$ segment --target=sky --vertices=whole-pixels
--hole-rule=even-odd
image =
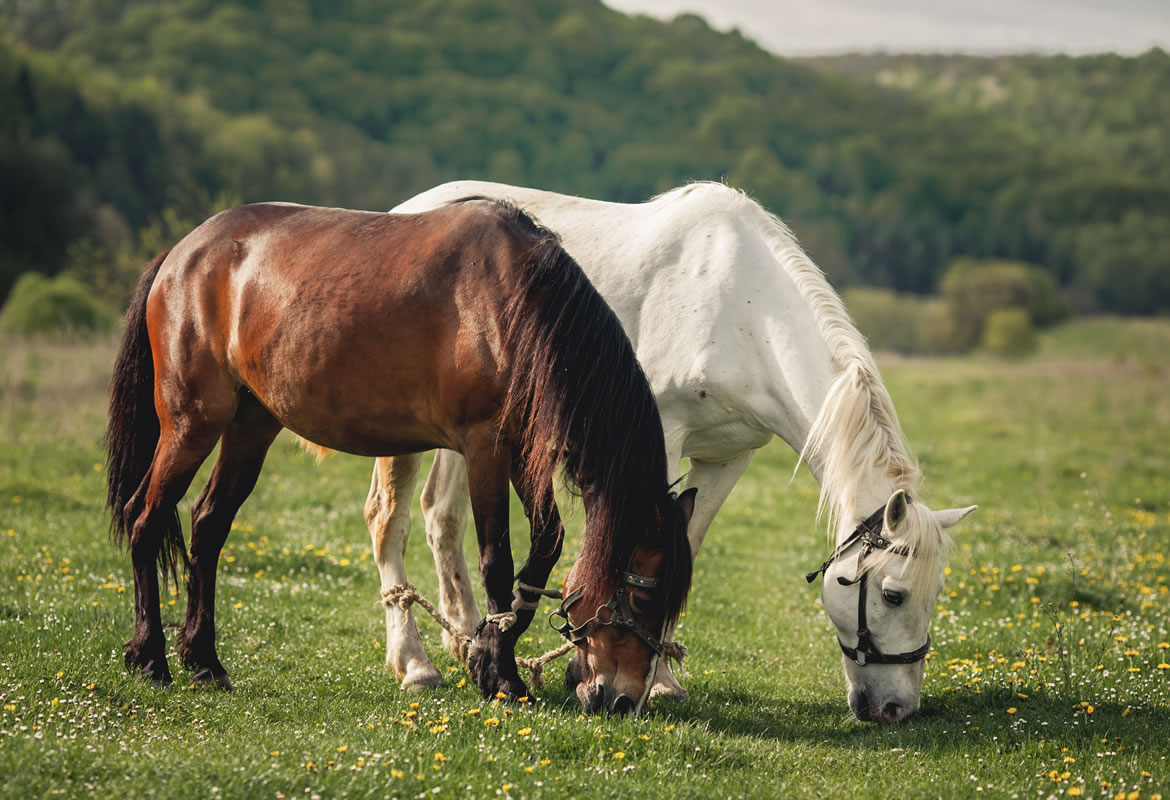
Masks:
[[[801,0],[604,0],[608,6],[626,12],[669,18],[684,12],[697,13],[721,31],[735,27],[765,48],[784,55],[812,55],[871,51],[913,52],[1019,53],[1024,52],[1081,54],[1108,51],[1135,54],[1157,45],[1170,51],[1170,0]]]

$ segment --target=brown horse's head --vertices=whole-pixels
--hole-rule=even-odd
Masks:
[[[693,511],[696,490],[690,488],[677,498],[670,495],[657,505],[651,526],[644,531],[628,557],[614,552],[604,568],[586,549],[566,580],[562,632],[579,647],[566,672],[566,684],[575,691],[586,712],[606,711],[614,714],[638,713],[648,697],[664,638],[682,609],[691,579],[691,552],[685,532]]]

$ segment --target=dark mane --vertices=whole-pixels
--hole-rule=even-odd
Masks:
[[[589,517],[585,541],[577,566],[587,584],[612,585],[618,570],[624,569],[639,542],[665,552],[661,575],[668,621],[673,621],[681,609],[691,581],[691,556],[684,523],[668,489],[663,427],[654,397],[621,323],[570,255],[560,245],[559,238],[513,204],[493,200],[500,215],[533,241],[526,271],[519,276],[520,286],[509,301],[503,322],[505,349],[512,354],[511,374],[505,402],[504,416],[517,422],[521,435],[522,477],[532,487],[551,487],[558,467],[563,468],[565,483],[583,496]],[[641,542],[648,533],[663,540]]]

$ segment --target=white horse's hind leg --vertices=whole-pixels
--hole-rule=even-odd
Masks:
[[[693,458],[686,488],[698,488],[694,512],[688,527],[688,535],[693,559],[697,557],[701,545],[714,518],[751,461],[755,451],[749,450],[727,461],[721,462],[706,462]],[[654,682],[650,697],[666,696],[682,703],[688,701],[688,694],[675,677],[666,659],[659,659]],[[673,640],[673,628],[666,633],[666,640]]]
[[[421,497],[426,526],[427,540],[433,554],[439,581],[440,610],[464,634],[472,636],[482,616],[477,605],[463,549],[463,541],[470,514],[470,503],[466,462],[463,456],[453,451],[438,449]],[[443,631],[444,646],[461,661],[466,661],[466,646]]]
[[[418,454],[376,459],[370,491],[365,507],[365,517],[372,539],[374,559],[380,572],[382,589],[408,582],[403,559],[410,530],[410,510],[421,458]],[[440,686],[444,684],[441,675],[428,659],[411,612],[396,606],[386,608],[387,663],[401,680],[403,689],[418,690]]]

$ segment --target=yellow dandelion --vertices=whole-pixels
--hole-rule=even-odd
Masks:
[[[1074,786],[1067,789],[1066,794],[1070,796],[1078,796],[1082,794],[1082,792],[1080,788]]]
[[[543,766],[548,766],[551,762],[551,760],[546,758],[547,759],[542,759],[540,762],[540,766],[545,767]]]
[[[524,768],[526,773],[530,773],[534,772],[535,767],[531,766],[527,766]]]
[[[495,727],[500,724],[500,720],[496,717],[492,717],[484,720],[484,725],[487,726]]]
[[[445,762],[448,760],[442,752],[435,752],[433,761],[438,762]]]
[[[532,732],[532,727],[524,727],[526,728],[521,728],[517,733],[522,736],[529,736]]]
[[[480,708],[475,708],[465,712],[469,715],[474,716],[480,714],[481,710]]]
[[[1018,709],[1015,707],[1011,707],[1007,709],[1007,713],[1011,715],[1013,715],[1017,713]]]
[[[619,760],[624,759],[625,755],[624,751],[618,751],[613,754],[613,758]]]
[[[338,753],[343,753],[347,752],[348,748],[348,746],[346,745],[342,745],[336,748]]]
[[[405,774],[403,770],[392,768],[390,771],[393,778],[402,778]]]
[[[1169,663],[1164,662],[1157,665],[1157,669],[1163,670],[1170,669],[1170,663]]]

